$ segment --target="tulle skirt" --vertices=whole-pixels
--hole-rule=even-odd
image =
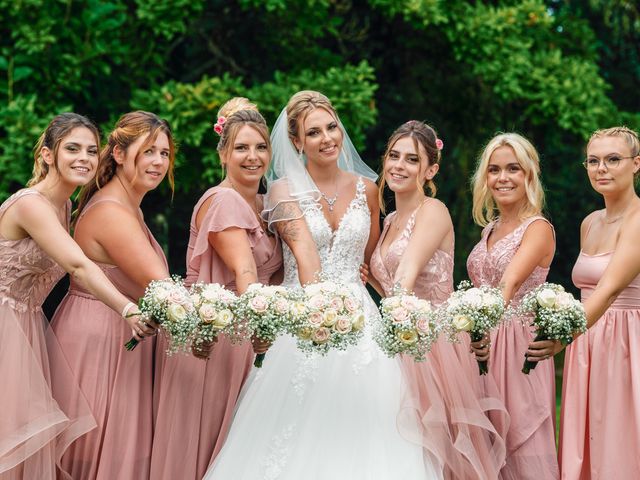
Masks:
[[[51,480],[56,479],[56,469],[64,452],[72,442],[94,428],[96,424],[88,405],[80,391],[68,366],[63,362],[58,342],[40,309],[28,309],[15,305],[10,299],[2,298],[0,302],[0,377],[2,381],[0,398],[0,479]],[[49,358],[56,363],[57,367],[51,372]],[[60,472],[60,478],[71,478],[64,472]]]
[[[396,424],[403,388],[401,371],[398,361],[385,357],[371,339],[370,322],[377,317],[377,308],[362,285],[358,286],[368,320],[364,337],[357,346],[342,352],[333,351],[324,357],[308,356],[298,351],[294,339],[287,337],[280,338],[267,353],[262,369],[253,369],[242,393],[231,429],[224,447],[205,476],[208,480],[259,480],[389,480],[394,479],[413,480],[442,479],[441,468],[422,447],[402,438]]]

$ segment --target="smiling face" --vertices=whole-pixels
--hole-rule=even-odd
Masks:
[[[438,171],[438,164],[429,165],[427,152],[422,145],[409,136],[405,136],[397,140],[390,150],[384,160],[384,173],[386,184],[393,192],[398,193],[411,192],[418,189],[421,190],[425,182],[432,179]],[[418,145],[419,151],[416,150],[416,142]]]
[[[621,136],[603,136],[591,139],[587,149],[587,160],[598,161],[597,168],[588,168],[587,173],[592,187],[599,193],[604,194],[621,192],[633,187],[634,175],[640,168],[640,156],[633,157],[634,152]],[[604,159],[609,160],[609,166],[605,165]]]
[[[525,173],[523,168],[519,163],[514,151],[510,146],[505,145],[494,150],[490,157],[487,169],[487,185],[496,204],[500,208],[524,202],[526,198],[525,179]]]
[[[57,179],[73,187],[82,186],[86,184],[94,177],[98,161],[98,148],[96,136],[92,131],[85,127],[77,127],[72,129],[68,135],[61,140],[57,150],[56,158],[54,160],[54,152],[45,147],[42,150],[42,158],[49,166],[48,175],[52,175],[57,176]]]
[[[343,134],[337,120],[330,112],[323,108],[315,108],[306,115],[302,121],[299,130],[299,137],[295,139],[295,145],[298,150],[302,149],[306,155],[308,162],[321,166],[336,163],[339,157],[343,141]]]
[[[150,143],[146,133],[137,138],[124,152],[119,148],[114,149],[114,157],[125,178],[134,189],[143,194],[154,189],[161,183],[168,171],[170,162],[170,149],[168,136],[162,131],[158,131],[156,138]]]
[[[244,125],[239,130],[233,142],[223,156],[222,161],[226,168],[228,177],[233,184],[257,185],[262,177],[266,172],[268,168],[270,160],[270,155],[269,146],[262,134],[252,127],[248,125]]]

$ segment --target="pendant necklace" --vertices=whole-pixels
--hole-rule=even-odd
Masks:
[[[320,192],[321,196],[325,201],[327,203],[329,212],[333,212],[334,206],[338,198],[338,175],[336,175],[335,188],[335,194],[334,196],[330,198],[324,193],[318,189]]]

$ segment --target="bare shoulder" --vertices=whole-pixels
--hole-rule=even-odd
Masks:
[[[453,225],[449,211],[446,205],[440,200],[434,198],[430,198],[422,204],[416,213],[415,223],[416,229],[431,228],[436,224],[448,227]]]
[[[83,229],[88,229],[94,232],[104,232],[105,235],[118,234],[124,231],[130,231],[134,229],[140,229],[140,222],[138,217],[130,208],[116,201],[102,201],[94,205],[83,215],[82,220],[78,222],[76,230],[79,234]]]
[[[640,233],[640,201],[639,204],[633,207],[625,217],[621,226],[621,235],[633,235],[634,238],[637,238]]]
[[[543,218],[539,218],[531,222],[527,227],[524,234],[524,239],[534,238],[538,239],[542,239],[546,242],[554,242],[554,234],[552,224],[548,220]]]
[[[592,222],[598,215],[601,215],[602,210],[596,210],[587,215],[583,220],[581,224],[581,231],[584,231]]]

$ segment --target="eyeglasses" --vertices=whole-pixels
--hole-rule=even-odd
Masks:
[[[600,159],[596,157],[590,157],[586,159],[582,162],[583,166],[588,170],[597,170],[602,162],[607,170],[617,168],[623,159],[631,159],[637,156],[631,156],[623,157],[615,155],[611,155],[611,156]]]

